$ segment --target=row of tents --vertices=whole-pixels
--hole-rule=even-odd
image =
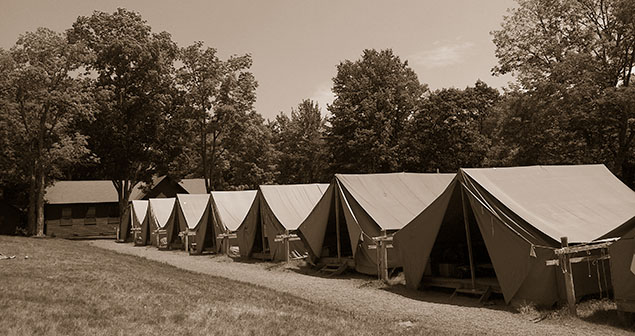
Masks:
[[[612,290],[621,310],[635,311],[635,192],[622,183],[604,165],[580,165],[576,166],[540,166],[500,168],[461,169],[455,174],[431,174],[401,173],[356,175],[336,174],[330,184],[278,185],[263,185],[256,191],[224,191],[131,202],[131,222],[121,229],[123,239],[139,245],[153,244],[163,248],[183,248],[193,253],[229,251],[231,245],[238,246],[241,257],[280,260],[305,257],[310,264],[325,266],[331,264],[345,265],[365,274],[376,274],[402,269],[409,287],[445,286],[474,291],[501,292],[506,302],[530,301],[545,306],[566,299],[566,271],[571,273],[577,297]],[[562,237],[566,237],[571,247],[563,246]]]

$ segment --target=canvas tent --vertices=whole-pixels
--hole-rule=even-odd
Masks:
[[[635,228],[625,234],[617,241],[609,247],[612,285],[613,283],[614,296],[618,310],[628,312],[635,313]]]
[[[216,251],[216,236],[214,227],[210,194],[177,194],[176,215],[177,213],[180,231],[188,235],[187,244],[186,249],[191,253],[200,254],[206,251]]]
[[[353,258],[356,271],[368,274],[377,274],[377,250],[370,250],[370,245],[374,245],[372,238],[392,234],[407,224],[433,202],[452,180],[454,174],[389,173],[357,175],[337,174],[322,198],[298,230],[307,247],[310,256],[316,264],[322,260],[337,258]],[[399,263],[392,250],[388,250],[387,268],[399,267]]]
[[[176,206],[175,208],[176,198],[149,198],[148,215],[148,226],[150,230],[150,235],[152,244],[162,249],[177,247],[181,241],[178,236],[179,228],[176,222]]]
[[[241,191],[211,191],[212,199],[214,226],[217,233],[225,235],[226,239],[217,238],[217,244],[219,252],[224,240],[227,242],[223,248],[227,252],[230,246],[229,239],[230,235],[234,234],[245,219],[250,208],[254,202],[257,192],[256,190],[245,190]]]
[[[293,234],[323,195],[329,184],[297,184],[295,185],[266,185],[260,186],[259,191],[249,211],[237,231],[241,256],[250,257],[260,253],[273,260],[283,260],[287,258],[285,251],[285,244],[278,239],[279,236]],[[306,251],[304,245],[300,240],[289,242],[290,252],[303,255]]]
[[[554,250],[560,247],[560,238],[567,236],[572,243],[583,243],[616,236],[630,224],[635,213],[635,198],[632,190],[623,184],[603,165],[584,165],[580,166],[541,166],[501,168],[461,169],[454,180],[432,205],[394,236],[394,244],[403,264],[407,285],[417,288],[428,273],[441,272],[441,266],[465,264],[470,256],[469,269],[470,277],[477,277],[481,272],[486,276],[494,276],[507,303],[513,300],[526,300],[539,304],[550,305],[562,297],[562,277],[554,266],[547,266],[546,261],[555,258]],[[587,271],[586,263],[577,265],[573,270],[576,292],[580,296],[597,291],[597,284],[606,280],[606,273],[596,276],[595,269]]]
[[[134,200],[130,203],[129,210],[130,216],[129,220],[134,244],[137,245],[148,245],[150,242],[150,232],[148,222],[148,200]],[[125,242],[126,239],[122,237]]]

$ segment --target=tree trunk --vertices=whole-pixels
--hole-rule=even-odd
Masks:
[[[44,228],[44,204],[45,182],[45,178],[44,173],[42,169],[38,169],[37,185],[36,198],[36,224],[37,229],[36,236],[39,237],[45,237]]]
[[[36,180],[34,168],[32,166],[31,171],[29,189],[29,200],[27,218],[27,234],[32,235],[36,234]]]

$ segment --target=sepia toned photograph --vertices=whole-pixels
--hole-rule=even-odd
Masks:
[[[230,335],[635,335],[635,87],[635,0],[319,0],[153,0],[0,0],[0,335]]]

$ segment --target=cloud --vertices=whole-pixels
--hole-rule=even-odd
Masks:
[[[441,45],[437,42],[433,45],[440,45],[432,49],[428,49],[408,57],[412,62],[430,69],[433,68],[439,68],[462,63],[465,55],[475,44],[468,42]]]
[[[313,93],[310,98],[318,103],[322,115],[325,116],[328,114],[327,105],[332,103],[335,97],[331,90],[332,83],[325,83],[317,87],[317,88]]]

